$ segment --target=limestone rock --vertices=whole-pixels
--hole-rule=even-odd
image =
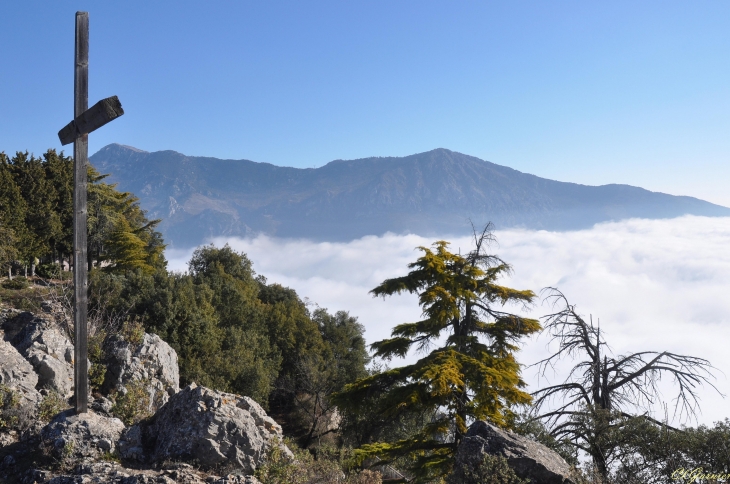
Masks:
[[[50,484],[153,484],[161,483],[172,484],[261,484],[254,476],[229,475],[224,477],[210,476],[203,473],[186,464],[176,464],[160,470],[156,469],[131,469],[125,468],[116,463],[106,462],[97,462],[77,466],[72,475],[63,475],[54,477],[46,482]]]
[[[116,450],[118,441],[125,428],[121,420],[103,416],[90,412],[78,415],[71,409],[58,415],[55,419],[41,430],[41,437],[45,444],[51,446],[53,454],[58,458],[69,460],[101,458],[105,453],[112,453]]]
[[[30,313],[21,313],[4,321],[5,338],[30,362],[38,376],[37,388],[45,388],[54,390],[65,397],[69,397],[73,390],[73,365],[74,349],[72,344],[57,325],[52,321],[34,316]]]
[[[38,377],[34,371],[33,366],[9,343],[0,338],[0,384],[17,391],[26,402],[34,404],[40,401],[41,397],[36,388],[38,381]]]
[[[106,354],[107,377],[105,383],[107,391],[115,390],[124,393],[131,382],[141,382],[149,395],[149,411],[153,413],[168,401],[169,397],[173,395],[179,391],[179,370],[176,352],[158,336],[145,333],[142,342],[138,344],[134,344],[119,338],[114,339],[107,345]]]
[[[207,468],[223,465],[241,468],[243,474],[252,474],[262,462],[272,445],[280,445],[286,454],[294,458],[290,450],[281,443],[283,437],[280,426],[268,416],[258,404],[249,398],[212,390],[192,384],[175,395],[159,410],[150,423],[141,423],[128,429],[119,443],[120,454],[123,458],[141,460],[149,462],[176,461],[195,461]]]
[[[456,458],[457,463],[473,465],[482,460],[484,453],[505,457],[517,476],[524,479],[530,479],[532,483],[547,484],[572,484],[570,467],[560,455],[543,445],[525,437],[502,430],[483,421],[477,421],[472,424],[457,451]]]

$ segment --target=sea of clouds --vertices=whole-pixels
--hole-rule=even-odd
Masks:
[[[601,329],[615,355],[645,350],[668,351],[707,358],[716,368],[714,384],[721,393],[730,394],[730,218],[687,217],[665,220],[631,220],[599,224],[588,230],[561,232],[521,230],[498,230],[491,251],[510,264],[514,270],[502,283],[518,289],[531,289],[537,293],[547,286],[559,288],[582,315],[600,321]],[[253,262],[255,271],[273,281],[295,289],[301,297],[330,311],[347,310],[365,326],[368,343],[386,338],[395,324],[419,320],[421,314],[415,294],[374,299],[368,292],[385,279],[407,274],[407,264],[420,256],[417,246],[429,246],[438,238],[387,234],[382,236],[370,236],[344,243],[317,242],[260,236],[252,239],[217,238],[210,241],[217,246],[228,244],[235,250],[245,252]],[[709,424],[730,415],[728,401],[707,385],[699,389],[702,409],[698,422]],[[549,337],[544,335],[527,340],[518,358],[526,366],[550,355]],[[560,383],[565,376],[566,364],[540,378],[535,368],[525,368],[524,375],[531,391],[548,384]],[[185,271],[193,250],[168,250],[169,269]],[[451,249],[465,253],[472,248],[472,237],[444,238],[451,242]],[[539,301],[522,314],[540,317],[552,311],[549,304]],[[672,418],[672,399],[675,395],[671,381],[664,379],[661,385]],[[408,362],[419,355],[409,355]]]

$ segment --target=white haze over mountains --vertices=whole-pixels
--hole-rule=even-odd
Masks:
[[[708,386],[700,388],[702,412],[698,422],[709,424],[730,415],[730,293],[730,218],[687,217],[666,220],[639,219],[599,224],[588,230],[565,232],[498,230],[492,251],[513,266],[513,274],[503,283],[519,289],[531,289],[537,293],[546,286],[558,287],[583,316],[599,319],[602,330],[615,355],[645,350],[667,351],[706,358],[717,368],[715,385],[728,398],[724,399]],[[219,238],[210,241],[217,246],[227,244],[249,256],[257,273],[265,275],[267,279],[295,289],[300,296],[331,311],[347,310],[365,326],[368,343],[385,338],[394,324],[420,319],[420,311],[414,294],[375,299],[367,292],[387,278],[407,274],[407,265],[419,256],[416,246],[428,246],[437,239],[410,235],[387,235],[370,236],[345,243],[334,243],[272,238],[263,236],[251,239]],[[533,363],[549,355],[547,334],[527,341],[518,357],[523,364]],[[540,381],[534,368],[525,368],[524,375],[532,392],[541,385],[560,383],[565,376],[564,366]],[[169,269],[185,271],[191,250],[168,251]],[[451,242],[451,249],[466,252],[471,249],[471,238],[443,238]],[[539,302],[526,313],[537,317],[547,314],[551,308]],[[673,388],[666,378],[661,387],[667,400],[674,396]],[[391,361],[390,366],[400,365],[400,361]],[[408,362],[418,355],[409,355]]]

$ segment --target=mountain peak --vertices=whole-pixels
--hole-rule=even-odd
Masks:
[[[105,146],[98,151],[98,153],[106,153],[121,152],[128,151],[136,153],[150,153],[132,146],[116,143],[112,143]]]
[[[261,233],[285,237],[305,237],[322,240],[345,240],[388,232],[443,236],[470,232],[469,219],[479,224],[491,221],[499,228],[516,227],[556,230],[587,228],[599,222],[629,218],[668,218],[686,214],[729,216],[730,209],[687,197],[676,197],[626,185],[588,186],[545,179],[443,148],[403,157],[374,157],[356,160],[337,160],[313,170],[284,167],[247,161],[185,156],[173,151],[148,152],[114,143],[91,156],[91,162],[123,190],[135,193],[151,217],[164,219],[159,227],[168,242],[179,248],[203,243],[206,238],[224,235],[246,236]]]

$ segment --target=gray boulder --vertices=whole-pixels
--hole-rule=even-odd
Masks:
[[[495,455],[504,457],[517,476],[524,479],[530,479],[532,484],[573,484],[571,468],[559,454],[541,444],[530,439],[498,428],[483,421],[478,421],[472,424],[457,451],[456,458],[457,465],[473,466],[480,462],[485,454]]]
[[[34,371],[33,366],[9,343],[0,338],[0,384],[14,390],[28,403],[34,404],[40,401],[41,397],[36,388],[38,381],[38,377]]]
[[[120,419],[107,417],[91,412],[76,415],[75,410],[71,409],[60,414],[41,430],[41,437],[46,446],[50,447],[52,454],[62,460],[97,459],[108,453],[113,453],[125,427]]]
[[[150,423],[143,422],[128,429],[119,442],[119,451],[123,458],[149,462],[176,461],[195,461],[204,467],[229,466],[240,468],[243,474],[252,474],[262,462],[271,446],[279,445],[286,454],[293,458],[291,451],[281,443],[283,439],[281,428],[256,402],[249,398],[212,390],[192,384],[175,395],[159,410]]]
[[[254,476],[248,476],[230,475],[223,477],[205,474],[186,464],[178,464],[167,466],[163,469],[131,469],[123,467],[117,463],[107,462],[96,462],[76,466],[72,475],[64,475],[53,477],[46,484],[156,484],[160,483],[173,484],[261,484]]]
[[[107,391],[118,391],[126,394],[128,384],[134,382],[142,383],[149,396],[149,412],[153,413],[168,401],[169,397],[173,395],[179,391],[179,371],[176,351],[157,335],[145,333],[142,342],[138,344],[131,343],[120,338],[113,339],[107,346],[106,350],[107,356],[106,360],[107,374],[105,385]]]
[[[18,314],[5,320],[3,326],[5,337],[23,356],[33,367],[38,378],[36,389],[45,388],[56,391],[64,397],[70,397],[73,391],[73,367],[74,349],[72,344],[54,321],[38,317],[26,312]]]

